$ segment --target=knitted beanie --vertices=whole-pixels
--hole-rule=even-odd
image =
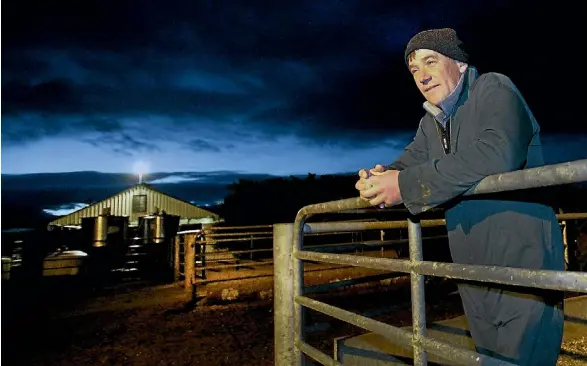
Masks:
[[[463,42],[458,37],[455,30],[450,28],[442,28],[423,31],[412,37],[406,47],[404,58],[407,65],[408,63],[408,56],[414,51],[420,49],[427,49],[435,51],[444,55],[454,60],[468,63],[468,55],[463,49]]]

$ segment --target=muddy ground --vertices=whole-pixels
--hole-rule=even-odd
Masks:
[[[116,286],[89,294],[82,291],[72,298],[66,294],[72,292],[62,285],[46,287],[41,291],[16,292],[2,285],[2,361],[4,365],[259,365],[274,365],[272,297],[245,296],[246,288],[252,286],[250,282],[240,289],[240,296],[227,301],[218,295],[220,287],[239,288],[234,282],[201,288],[197,305],[189,303],[189,294],[178,284],[150,286],[139,284]],[[356,289],[311,296],[327,303],[398,326],[410,325],[409,283],[405,277]],[[308,311],[308,324],[312,324],[306,338],[310,344],[332,356],[334,337],[360,334],[364,331],[326,316]],[[430,286],[426,291],[428,321],[434,321],[463,314],[458,294],[448,295],[455,290],[454,283],[443,281]],[[329,275],[324,271],[316,281],[324,283],[334,279],[343,279],[346,275],[338,270]],[[562,355],[559,365],[587,364],[586,359]],[[584,339],[564,346],[576,353],[586,354]],[[262,287],[272,288],[272,277],[257,283]]]

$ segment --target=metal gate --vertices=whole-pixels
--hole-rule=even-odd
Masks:
[[[378,334],[393,342],[413,347],[414,365],[427,365],[427,353],[435,354],[460,365],[508,365],[502,361],[437,340],[426,336],[424,285],[424,275],[545,289],[587,293],[587,273],[565,271],[535,270],[506,267],[423,261],[422,250],[422,227],[444,225],[444,220],[420,220],[414,216],[402,221],[305,223],[309,217],[316,214],[342,212],[370,208],[369,203],[361,198],[355,198],[306,206],[299,211],[294,224],[274,224],[274,270],[275,364],[280,366],[303,365],[304,354],[325,365],[341,365],[335,359],[308,344],[304,340],[303,314],[304,306]],[[303,260],[350,265],[360,267],[409,273],[411,281],[412,332],[407,331],[309,298],[304,295]],[[303,238],[306,233],[355,231],[408,228],[410,260],[352,256],[343,254],[318,253],[303,250]],[[587,159],[571,162],[512,172],[487,177],[464,195],[473,195],[551,186],[587,181]],[[574,214],[562,214],[557,217],[562,220],[570,220],[584,217]]]

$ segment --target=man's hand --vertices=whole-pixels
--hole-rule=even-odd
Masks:
[[[368,180],[369,176],[377,172],[377,173],[381,173],[385,171],[385,168],[381,165],[377,164],[374,168],[369,170],[369,172],[365,169],[361,169],[358,174],[360,178],[359,179],[356,183],[355,186],[356,189],[361,192],[372,187],[370,186],[372,185],[367,183],[367,178]]]
[[[376,206],[383,203],[387,206],[391,206],[396,205],[402,202],[401,194],[399,189],[399,185],[398,181],[399,171],[395,170],[391,170],[382,172],[372,169],[370,178],[366,179],[362,178],[357,182],[356,187],[360,192],[360,196],[365,199],[368,199],[371,205]],[[364,183],[360,181],[364,179]],[[365,171],[365,176],[367,175]]]

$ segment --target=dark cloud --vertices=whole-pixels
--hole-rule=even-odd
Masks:
[[[3,144],[21,143],[52,135],[95,133],[103,135],[100,144],[111,144],[118,152],[153,147],[148,141],[154,132],[132,127],[133,118],[163,118],[166,122],[151,127],[166,130],[216,127],[234,135],[236,129],[256,138],[296,135],[314,144],[350,143],[371,145],[395,136],[403,142],[411,136],[422,114],[421,99],[402,61],[403,46],[414,33],[426,27],[455,26],[467,43],[480,71],[498,71],[508,74],[524,93],[546,133],[557,131],[577,132],[586,130],[583,124],[575,124],[576,113],[572,106],[584,100],[584,88],[571,93],[575,85],[583,85],[584,73],[569,75],[559,71],[562,56],[553,51],[574,49],[585,42],[584,22],[577,22],[564,6],[532,4],[531,25],[523,26],[521,21],[528,18],[528,8],[511,2],[429,1],[403,2],[298,1],[289,3],[197,1],[139,2],[135,0],[119,1],[25,0],[4,5],[2,83]],[[193,150],[218,152],[222,147],[201,136],[188,146]],[[546,36],[556,41],[545,49]],[[164,133],[157,137],[172,139]]]
[[[77,97],[70,82],[65,79],[52,79],[32,85],[27,82],[9,81],[3,85],[4,96],[3,99],[3,104],[6,114],[11,114],[23,111],[45,112],[50,113],[61,112],[64,107],[68,110],[83,108],[80,101]]]
[[[217,146],[205,140],[201,139],[195,139],[190,141],[187,145],[187,148],[197,152],[208,151],[215,152],[219,152],[221,151],[220,147]]]
[[[98,135],[91,139],[85,139],[83,140],[93,146],[95,146],[107,150],[111,150],[119,154],[127,156],[134,156],[135,153],[143,151],[160,151],[160,148],[154,143],[144,140],[136,138],[124,132],[120,132],[118,133],[103,133]]]

